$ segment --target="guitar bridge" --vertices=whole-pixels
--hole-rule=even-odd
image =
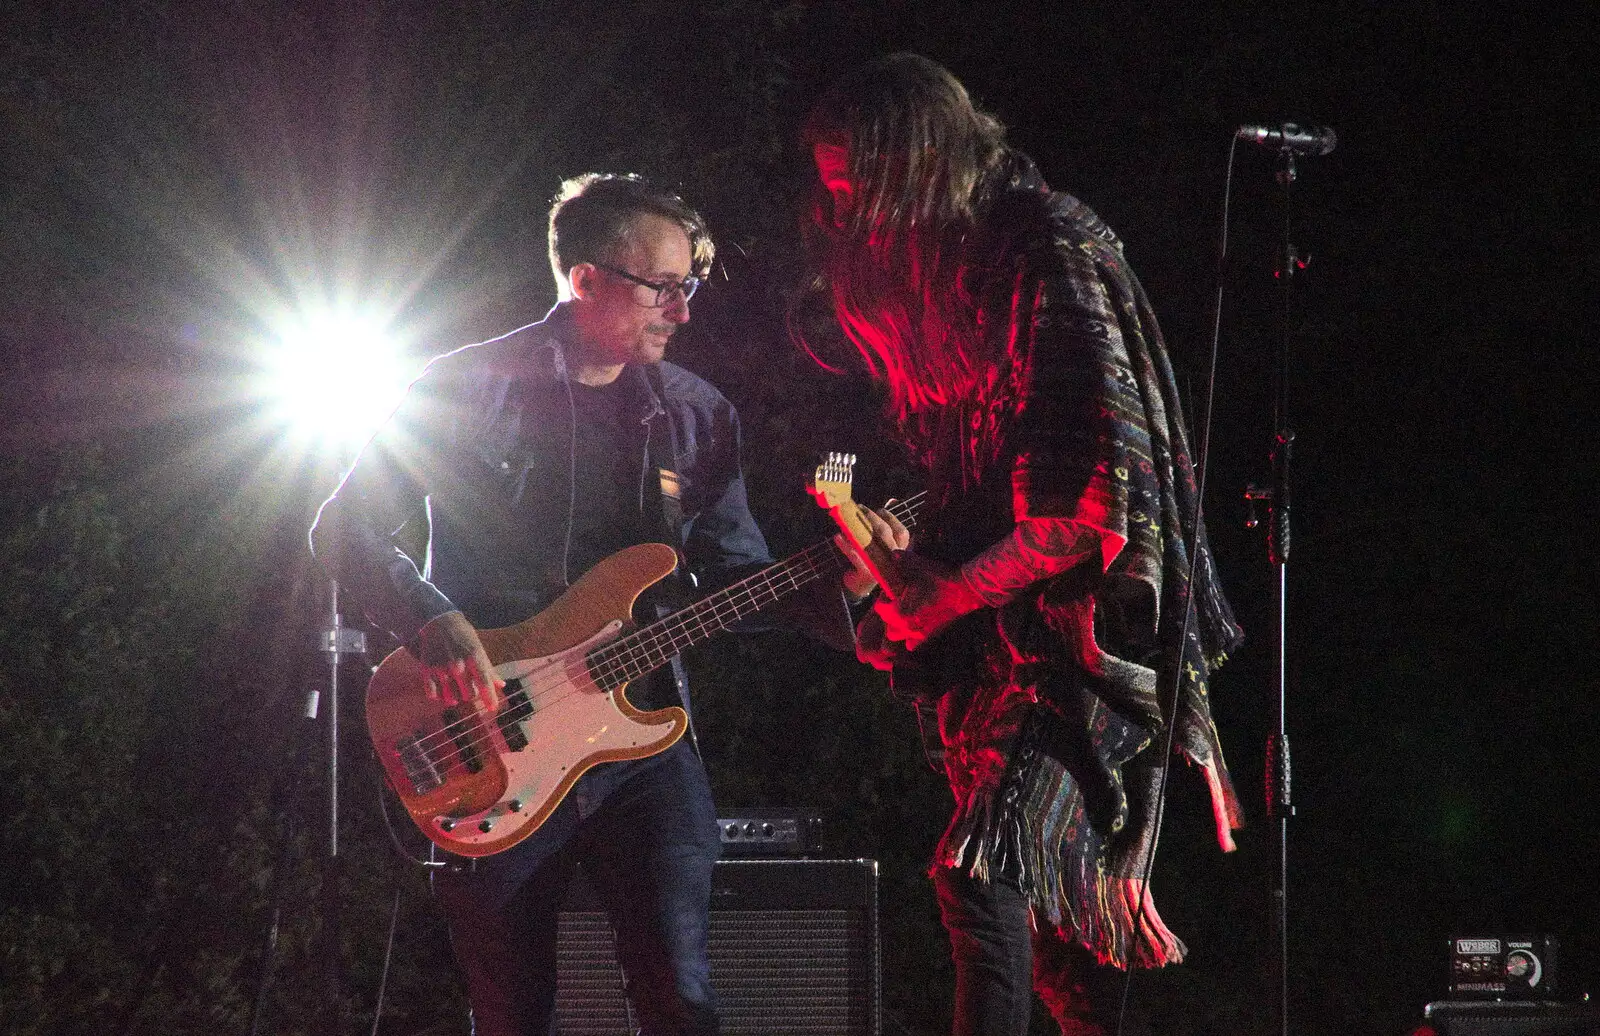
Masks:
[[[396,742],[395,748],[405,774],[413,789],[413,794],[422,794],[433,790],[445,784],[443,775],[422,743],[426,736],[419,733]]]

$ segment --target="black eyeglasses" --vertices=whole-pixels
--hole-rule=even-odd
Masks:
[[[656,293],[653,304],[656,307],[663,307],[669,304],[675,294],[680,294],[686,304],[693,296],[702,282],[702,278],[690,276],[679,282],[654,282],[641,278],[621,269],[602,263],[592,263],[597,267],[633,283],[651,289]]]

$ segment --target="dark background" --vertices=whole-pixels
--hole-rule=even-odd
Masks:
[[[1155,881],[1164,916],[1192,948],[1188,964],[1134,980],[1129,1031],[1219,1035],[1275,1031],[1270,901],[1279,841],[1261,803],[1263,742],[1276,721],[1274,576],[1259,532],[1245,529],[1244,486],[1267,478],[1273,373],[1287,341],[1278,266],[1286,231],[1305,261],[1288,300],[1289,422],[1297,433],[1288,619],[1288,708],[1298,812],[1290,831],[1289,984],[1296,1032],[1402,1034],[1443,994],[1449,935],[1549,931],[1562,939],[1561,994],[1595,988],[1596,637],[1590,316],[1596,291],[1594,16],[1582,6],[1474,11],[1454,4],[1112,5],[620,1],[615,3],[9,5],[0,24],[0,400],[6,477],[0,495],[0,847],[0,1028],[14,1032],[247,1032],[264,973],[263,1032],[310,1032],[326,1007],[315,957],[326,821],[321,729],[298,716],[303,691],[327,683],[310,638],[324,623],[325,586],[304,555],[304,529],[338,470],[274,428],[251,388],[282,312],[353,300],[387,313],[416,359],[538,318],[553,298],[543,254],[544,210],[561,177],[592,169],[639,171],[675,184],[710,217],[723,261],[672,358],[710,378],[742,408],[753,503],[779,553],[827,534],[799,481],[820,450],[860,453],[863,500],[904,491],[910,477],[861,381],[822,373],[788,341],[782,311],[799,275],[794,211],[805,167],[792,144],[796,120],[823,83],[865,57],[918,50],[950,66],[1060,188],[1079,195],[1117,229],[1161,317],[1187,392],[1205,392],[1230,134],[1240,124],[1294,120],[1334,126],[1341,142],[1330,156],[1303,159],[1286,208],[1273,153],[1241,144],[1233,171],[1207,510],[1224,577],[1251,641],[1215,683],[1215,708],[1250,821],[1231,857],[1216,851],[1201,780],[1177,772]],[[796,638],[779,634],[718,644],[697,654],[699,733],[723,808],[806,805],[828,813],[830,852],[881,860],[887,1033],[935,1034],[948,1028],[949,962],[922,871],[950,804],[878,676]],[[465,1033],[460,995],[422,872],[391,849],[359,731],[360,664],[347,667],[341,883],[347,1027],[370,1028],[392,907],[398,919],[382,1032]]]

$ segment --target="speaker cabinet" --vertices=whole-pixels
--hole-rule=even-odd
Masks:
[[[1591,1005],[1547,1002],[1489,1002],[1439,1001],[1427,1005],[1425,1012],[1429,1022],[1441,1036],[1600,1036],[1600,1016]]]
[[[743,859],[718,861],[714,874],[709,934],[710,975],[719,999],[723,1036],[880,1036],[881,1004],[877,898],[877,863],[873,860]],[[578,883],[561,913],[558,937],[556,1032],[562,1036],[632,1036],[635,1025],[627,1004],[610,921],[590,889]]]

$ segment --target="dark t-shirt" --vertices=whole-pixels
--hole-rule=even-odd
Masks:
[[[622,378],[599,387],[570,383],[575,411],[575,504],[569,570],[575,578],[618,550],[650,540],[640,502],[642,427],[628,420],[630,395]]]

